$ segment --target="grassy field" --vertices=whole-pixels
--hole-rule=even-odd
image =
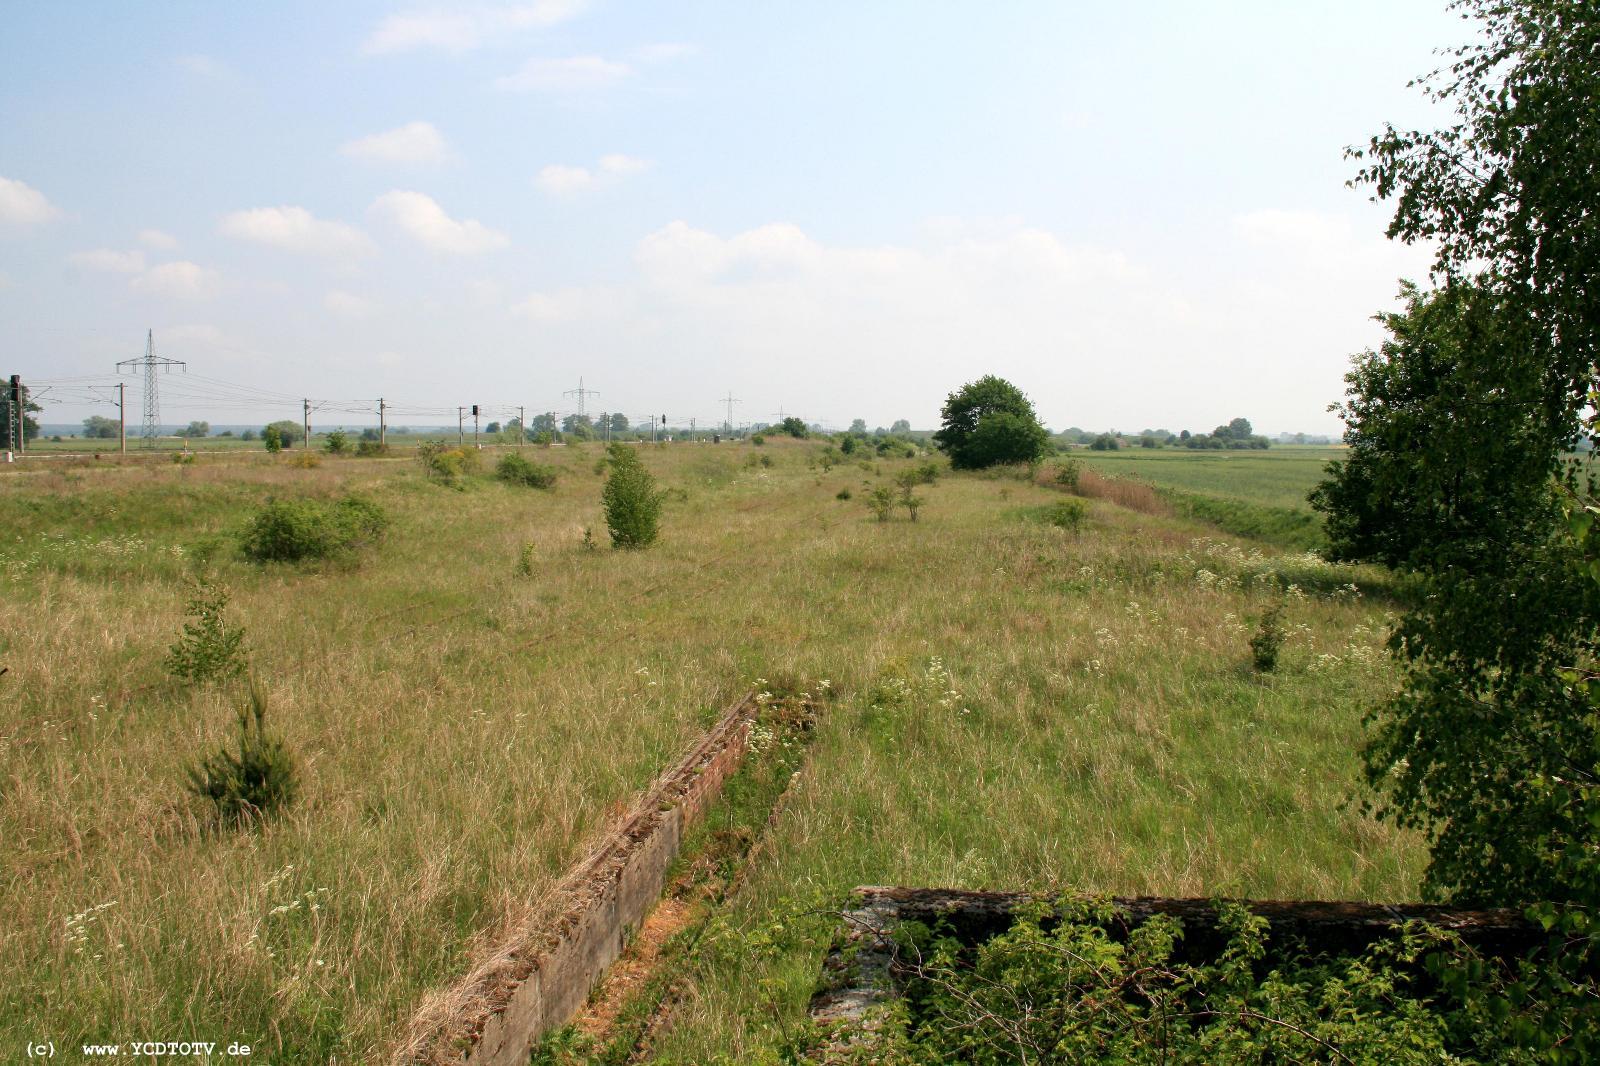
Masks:
[[[1346,449],[1316,446],[1276,445],[1266,450],[1215,451],[1174,448],[1151,449],[1133,448],[1108,453],[1081,449],[1071,455],[1107,476],[1132,476],[1159,486],[1287,509],[1306,508],[1306,496],[1323,477],[1326,463],[1343,457]]]
[[[769,1061],[801,1024],[835,907],[857,883],[1330,898],[1409,899],[1423,858],[1419,843],[1352,810],[1362,704],[1394,684],[1381,644],[1395,592],[1380,574],[1225,538],[1207,526],[1091,500],[1088,527],[1073,534],[1040,519],[1058,491],[1013,477],[947,476],[925,488],[920,520],[873,521],[862,500],[910,460],[820,469],[816,443],[766,445],[672,445],[642,451],[668,493],[661,543],[641,554],[585,546],[586,528],[604,545],[594,445],[527,453],[562,469],[553,494],[473,478],[462,490],[428,482],[409,460],[342,460],[303,470],[261,454],[202,456],[195,464],[87,462],[7,469],[0,494],[0,667],[0,833],[7,922],[0,926],[0,1046],[127,1039],[246,1040],[280,1063],[380,1060],[420,1001],[466,971],[494,933],[530,908],[594,833],[740,691],[785,679],[830,693],[805,762],[731,900],[693,954],[682,1003],[652,1047],[660,1061]],[[215,831],[183,789],[183,767],[227,736],[238,693],[175,683],[161,664],[182,623],[188,584],[199,570],[228,585],[276,726],[301,759],[302,797],[288,816],[258,831]],[[306,566],[254,565],[238,556],[232,535],[268,495],[324,497],[362,491],[396,518],[389,540],[357,561]],[[1275,673],[1254,673],[1247,643],[1264,609],[1284,602],[1287,642]],[[532,575],[516,570],[530,544]]]

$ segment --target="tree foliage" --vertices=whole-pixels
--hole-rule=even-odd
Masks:
[[[1451,123],[1433,132],[1386,130],[1353,155],[1364,163],[1356,179],[1395,204],[1390,236],[1434,243],[1436,293],[1407,292],[1405,311],[1388,319],[1391,341],[1356,360],[1344,413],[1353,431],[1350,460],[1334,467],[1316,495],[1338,554],[1413,567],[1425,577],[1425,594],[1390,640],[1406,671],[1400,693],[1373,713],[1365,761],[1383,813],[1428,835],[1432,854],[1424,888],[1434,896],[1479,903],[1560,905],[1549,919],[1559,930],[1588,937],[1600,899],[1600,725],[1589,683],[1600,660],[1600,596],[1581,545],[1555,505],[1559,480],[1573,493],[1592,493],[1592,484],[1561,456],[1578,435],[1593,392],[1600,315],[1595,298],[1600,259],[1600,18],[1591,0],[1464,0],[1454,5],[1483,32],[1422,83],[1429,96],[1455,111]],[[1568,1041],[1561,1055],[1585,1054]],[[1559,956],[1541,974],[1561,971]]]
[[[648,547],[657,539],[659,518],[662,500],[652,476],[642,463],[634,447],[622,444],[611,444],[608,449],[609,473],[602,492],[602,502],[607,524],[614,548],[639,549]]]
[[[942,410],[942,428],[932,436],[936,445],[948,455],[952,466],[958,469],[980,469],[1000,464],[1034,462],[1048,451],[1049,433],[1039,422],[1030,400],[1010,382],[988,374],[950,394]]]

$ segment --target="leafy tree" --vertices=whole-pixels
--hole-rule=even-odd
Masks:
[[[608,527],[614,548],[639,549],[648,547],[657,539],[659,517],[662,500],[652,476],[640,460],[636,447],[614,442],[608,449],[609,473],[602,492],[602,502]]]
[[[1584,554],[1563,528],[1553,502],[1557,479],[1580,480],[1560,457],[1577,435],[1594,386],[1600,233],[1600,25],[1592,0],[1462,0],[1454,6],[1479,23],[1480,37],[1422,83],[1430,97],[1455,111],[1452,123],[1432,132],[1402,132],[1390,127],[1353,155],[1365,163],[1356,180],[1396,203],[1390,236],[1433,242],[1438,293],[1409,293],[1405,313],[1388,321],[1393,339],[1376,355],[1358,356],[1344,413],[1351,425],[1352,454],[1317,491],[1338,553],[1413,566],[1424,578],[1425,593],[1390,642],[1406,670],[1399,694],[1375,711],[1364,759],[1385,815],[1425,832],[1432,850],[1424,889],[1436,896],[1474,903],[1525,904],[1539,899],[1575,907],[1545,914],[1562,932],[1586,934],[1600,900],[1600,719],[1587,695],[1600,644],[1600,587],[1588,579]],[[1570,1061],[1583,1061],[1584,1046],[1563,1037],[1559,1052]]]
[[[500,433],[502,427],[500,421],[491,421],[483,428],[486,434],[496,435]]]
[[[809,436],[810,430],[802,418],[790,416],[783,419],[777,428],[778,432],[784,433],[792,437],[804,439]]]
[[[1111,433],[1101,433],[1094,439],[1090,445],[1091,450],[1100,451],[1120,450],[1120,439]]]
[[[85,433],[85,437],[93,439],[114,439],[119,437],[119,421],[97,415],[86,418],[83,422]]]
[[[627,416],[622,413],[618,412],[610,414],[610,428],[613,433],[623,433],[627,432],[629,428],[629,424]]]
[[[891,434],[898,435],[909,434],[911,430],[909,421],[905,419],[898,419],[893,422],[889,430]]]
[[[272,423],[266,428],[277,428],[278,436],[283,446],[288,446],[298,442],[303,439],[304,431],[300,423],[290,420],[280,420]]]
[[[1238,440],[1248,440],[1253,434],[1253,426],[1247,418],[1238,417],[1230,420],[1227,426],[1227,435]]]
[[[12,449],[18,446],[12,435],[12,403],[8,378],[0,383],[0,448]],[[24,442],[36,439],[40,434],[40,427],[38,421],[29,417],[29,413],[42,411],[41,407],[31,399],[28,387],[24,384],[21,388],[22,426],[22,438]]]
[[[348,435],[342,430],[334,430],[326,435],[324,442],[324,448],[329,454],[340,455],[347,453],[352,449]]]
[[[553,414],[541,414],[535,416],[530,422],[531,429],[535,434],[544,433],[554,433],[559,426]]]
[[[857,418],[852,421],[848,432],[852,434],[863,435],[867,434],[867,427],[864,419]]]
[[[186,428],[180,431],[177,435],[188,438],[203,438],[210,435],[210,424],[206,421],[191,421]]]
[[[1011,383],[991,374],[950,393],[942,411],[943,426],[933,437],[936,445],[950,457],[951,465],[959,469],[978,469],[1005,463],[1034,462],[1041,458],[1048,448],[1049,434],[1039,422],[1027,397]]]
[[[284,445],[281,431],[277,425],[269,425],[263,428],[262,437],[265,449],[270,453],[277,453],[282,451]]]

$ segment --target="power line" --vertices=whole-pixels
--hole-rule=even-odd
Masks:
[[[159,403],[157,371],[169,372],[173,366],[186,367],[184,362],[156,356],[153,347],[153,329],[147,332],[147,346],[143,357],[121,361],[116,364],[117,368],[128,367],[131,373],[143,368],[144,375],[144,403],[142,436],[147,448],[153,448],[159,431]]]

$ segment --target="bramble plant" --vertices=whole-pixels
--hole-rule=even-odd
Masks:
[[[187,612],[193,619],[185,624],[180,639],[170,648],[165,664],[168,673],[177,678],[198,683],[229,680],[243,674],[247,665],[243,645],[244,629],[228,624],[225,614],[230,598],[226,588],[201,582],[188,602]]]
[[[610,471],[602,491],[602,502],[608,527],[614,547],[633,550],[649,547],[657,538],[661,499],[653,478],[633,449],[621,444],[612,444],[608,448]]]
[[[237,716],[239,734],[236,752],[224,747],[187,769],[187,787],[191,793],[211,803],[218,820],[226,825],[239,826],[264,820],[291,803],[297,792],[297,771],[294,758],[280,738],[268,734],[265,729],[266,699],[258,686],[251,683],[248,704],[240,706]]]

